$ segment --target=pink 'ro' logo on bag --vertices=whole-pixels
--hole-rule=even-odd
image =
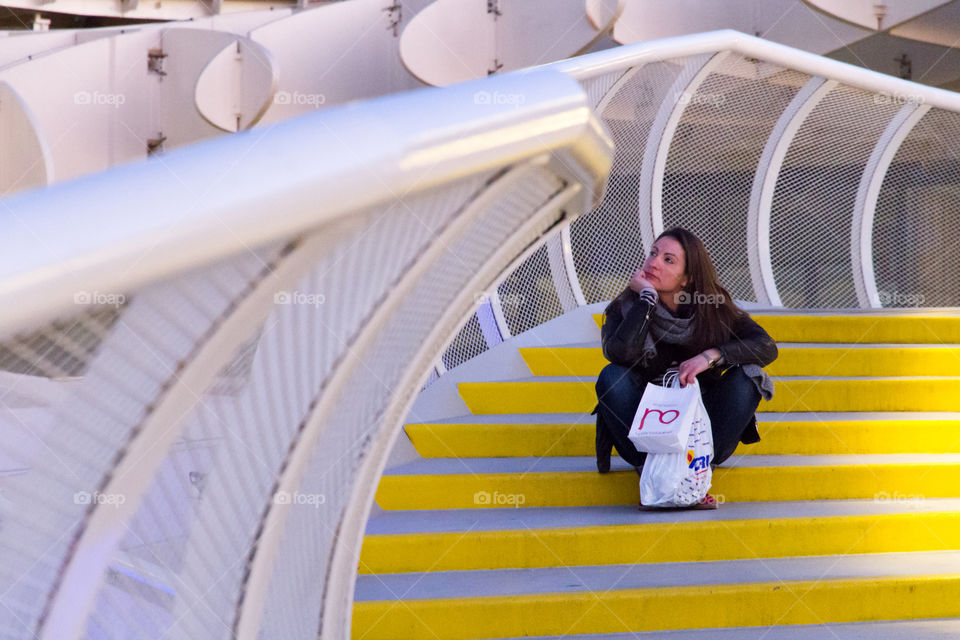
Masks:
[[[669,424],[676,420],[679,415],[679,411],[673,410],[662,411],[657,409],[646,408],[643,416],[641,419],[638,431],[642,430],[644,426],[646,418],[651,412],[655,412],[659,414],[659,421],[663,424]],[[666,414],[674,414],[672,418],[668,419],[665,419]]]

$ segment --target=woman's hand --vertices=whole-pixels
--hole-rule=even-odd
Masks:
[[[693,382],[698,374],[710,368],[708,359],[715,361],[720,357],[719,351],[715,349],[710,349],[706,351],[699,353],[693,357],[680,363],[678,369],[679,373],[678,377],[682,388]]]
[[[639,268],[634,274],[629,283],[629,288],[639,294],[644,288],[653,288],[651,283],[646,278],[646,274],[643,268]]]

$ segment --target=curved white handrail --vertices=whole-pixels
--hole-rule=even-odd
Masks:
[[[0,304],[9,310],[0,321],[0,337],[71,309],[78,281],[88,290],[128,291],[150,281],[242,251],[246,247],[286,238],[397,193],[433,185],[501,161],[566,144],[572,136],[579,136],[578,151],[592,166],[603,157],[607,138],[588,117],[590,110],[573,91],[579,85],[554,73],[536,78],[513,76],[496,83],[468,83],[441,93],[436,89],[370,101],[359,114],[356,108],[338,108],[280,123],[266,132],[249,132],[201,143],[143,163],[134,164],[4,200],[5,208],[13,214],[0,218]],[[491,104],[476,100],[477,92],[508,89],[531,97],[525,105]],[[76,234],[68,222],[83,210],[87,226],[102,230],[96,234]],[[292,205],[287,216],[275,216],[273,204],[280,195]],[[530,120],[527,130],[506,126],[520,115]],[[225,175],[221,158],[241,158]],[[599,185],[606,178],[602,170],[591,177]],[[35,246],[36,237],[45,238],[41,251]],[[272,171],[280,161],[285,166],[282,174]],[[319,154],[321,148],[340,152]],[[350,139],[364,142],[345,145]]]
[[[160,173],[193,176],[200,184],[221,166],[219,161],[256,142],[258,154],[246,154],[222,189],[215,189],[186,216],[175,206],[197,186],[192,181],[170,188],[169,197],[150,200],[152,223],[145,223],[145,215],[121,225],[117,208],[107,206],[104,215],[118,216],[109,247],[141,246],[159,221],[176,226],[171,233],[157,237],[152,254],[164,257],[162,264],[146,258],[150,271],[142,268],[134,277],[121,269],[127,252],[109,253],[103,245],[79,242],[65,233],[51,239],[62,260],[84,273],[84,281],[103,290],[125,291],[199,264],[208,264],[236,252],[311,230],[376,203],[393,201],[396,193],[415,192],[470,174],[562,151],[570,155],[556,165],[578,189],[566,190],[563,204],[579,211],[588,210],[602,188],[609,166],[610,142],[593,117],[579,84],[559,74],[548,72],[523,78],[523,91],[537,99],[519,110],[509,105],[479,105],[474,98],[476,85],[468,84],[442,92],[426,91],[296,119],[251,141],[249,135],[220,139],[167,155],[166,160],[119,169],[10,200],[7,204],[21,215],[0,222],[0,250],[13,248],[7,242],[34,228],[21,220],[39,219],[50,228],[61,218],[101,203],[104,183],[146,186]],[[231,354],[230,336],[241,341],[246,333],[233,328],[228,335],[216,333],[197,368],[186,366],[183,379],[162,397],[114,467],[123,468],[125,508],[95,506],[75,544],[54,590],[41,638],[78,637],[111,555],[162,458],[141,456],[145,450],[162,451],[183,430],[183,415],[196,398],[188,389],[205,387]],[[254,637],[269,575],[269,560],[283,530],[281,519],[266,540],[264,554],[255,556],[252,575],[255,595],[239,624],[243,637]],[[23,252],[2,262],[7,276],[0,298],[25,294],[41,280],[63,288],[61,273],[19,267]],[[290,159],[311,153],[311,161],[290,180],[274,180],[251,191],[242,181],[263,170],[263,162],[277,162],[271,151]],[[261,286],[255,307],[238,314],[248,329],[274,300]],[[311,439],[307,438],[282,488],[296,489],[299,471],[309,460]],[[519,90],[521,78],[512,77],[482,84],[498,90]],[[17,319],[60,311],[58,304],[36,305]],[[382,172],[378,183],[357,180],[355,174],[368,175],[369,165]],[[357,152],[357,161],[340,165],[348,148]],[[392,142],[388,146],[370,138],[371,128]],[[263,206],[268,199],[283,203],[283,216],[274,206]],[[72,195],[74,208],[56,208]],[[363,337],[370,342],[377,335],[374,326]],[[356,122],[352,128],[344,126],[348,115]],[[450,127],[435,128],[444,119]],[[314,434],[323,424],[314,420]]]
[[[350,346],[348,358],[325,390],[323,399],[318,403],[277,482],[277,492],[292,494],[299,488],[313,456],[317,440],[339,400],[355,369],[364,367],[363,357],[396,307],[400,306],[421,277],[445,252],[454,239],[469,230],[471,223],[507,189],[523,179],[529,167],[524,164],[503,176],[469,206],[471,210],[463,214],[439,236],[412,270],[406,273],[377,311],[358,342]],[[326,600],[334,602],[353,591],[363,529],[371,506],[375,481],[382,473],[392,443],[402,426],[396,422],[389,429],[392,437],[381,439],[378,451],[369,453],[360,478],[354,486],[355,499],[348,501],[347,513],[342,520],[326,591]],[[272,506],[263,525],[264,533],[253,556],[245,591],[245,605],[239,610],[235,634],[238,640],[255,640],[259,631],[262,612],[273,573],[274,560],[282,540],[290,505]],[[332,613],[324,619],[323,637],[344,637],[349,631],[349,615],[335,616],[332,612],[339,609],[326,608]],[[563,193],[560,205],[568,203],[577,187],[573,186]],[[414,398],[398,398],[397,402],[408,407]],[[464,287],[461,297],[466,298],[472,287]]]
[[[645,63],[721,51],[729,51],[815,76],[823,76],[840,83],[879,93],[914,97],[919,102],[952,111],[960,111],[960,94],[905,80],[748,35],[734,30],[719,30],[699,34],[654,40],[588,54],[574,59],[561,61],[543,66],[561,71],[581,80]]]
[[[566,210],[571,218],[595,205],[610,166],[611,143],[578,82],[606,75],[596,86],[622,88],[627,78],[639,80],[636,103],[627,102],[609,120],[652,125],[641,141],[636,126],[622,138],[635,146],[626,174],[644,150],[641,198],[647,201],[646,236],[663,226],[655,196],[664,179],[673,133],[682,127],[724,122],[676,103],[676,93],[711,78],[726,83],[768,81],[762,64],[745,64],[753,77],[735,65],[717,64],[740,56],[814,76],[806,85],[796,76],[775,87],[780,111],[763,113],[766,137],[750,140],[750,169],[755,171],[746,227],[757,248],[751,248],[750,267],[760,302],[779,302],[771,268],[769,213],[780,167],[805,116],[836,86],[910,97],[924,106],[904,109],[886,125],[862,174],[852,219],[850,242],[859,301],[876,304],[869,253],[873,206],[898,148],[922,115],[934,107],[960,113],[960,97],[728,31],[634,45],[455,87],[428,90],[310,114],[279,125],[177,150],[155,159],[3,200],[9,215],[0,216],[0,302],[7,311],[0,319],[0,338],[73,313],[75,282],[87,289],[136,293],[148,286],[282,240],[304,250],[278,275],[291,277],[322,250],[308,241],[328,225],[354,221],[404,194],[420,194],[469,178],[477,181],[435,233],[418,256],[374,299],[369,326],[353,335],[351,352],[313,386],[298,438],[284,440],[276,487],[289,493],[308,482],[313,446],[334,425],[336,390],[348,387],[361,351],[377,349],[377,336],[414,297],[405,295],[439,264],[444,244],[454,238],[478,247],[471,222],[488,222],[481,214],[518,191],[549,165],[549,189],[536,200],[523,200],[533,213],[499,229],[503,234],[458,283],[470,281],[450,296],[425,342],[410,340],[410,359],[382,399],[376,427],[348,478],[354,480],[339,531],[347,538],[324,543],[329,552],[324,633],[341,637],[348,627],[350,597],[361,533],[372,502],[374,484],[413,397],[401,395],[423,380],[424,372],[479,290],[496,291],[495,279],[513,255],[531,259],[544,245],[543,231],[555,225],[533,278],[552,278],[562,310],[587,303],[576,272],[569,228],[558,229]],[[50,592],[48,614],[40,628],[43,638],[78,637],[125,525],[131,522],[164,456],[159,452],[186,427],[178,420],[196,401],[188,387],[204,387],[231,357],[231,342],[246,337],[271,300],[263,287],[254,287],[228,299],[227,321],[214,323],[175,360],[179,368],[148,401],[150,410],[131,424],[114,459],[97,460],[96,472],[119,470],[101,477],[106,493],[123,491],[128,502],[122,507],[91,505],[84,519]],[[274,566],[286,524],[284,510],[267,507],[255,514],[260,524],[247,550],[248,572],[230,585],[235,628],[241,638],[254,638],[269,622]],[[505,312],[494,299],[489,313],[502,338],[510,335]],[[80,211],[93,233],[78,233],[71,224]],[[649,95],[673,80],[673,88],[662,103]],[[489,99],[495,93],[524,96],[513,103]],[[250,504],[259,507],[264,496],[249,494]],[[668,60],[664,70],[645,65]]]

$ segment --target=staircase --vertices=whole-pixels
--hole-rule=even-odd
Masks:
[[[596,330],[593,342],[519,347],[531,377],[493,382],[459,382],[459,393],[472,415],[405,427],[420,458],[386,470],[376,496],[383,511],[371,518],[362,550],[355,596],[353,638],[366,640],[570,637],[662,638],[960,638],[960,314],[869,312],[847,314],[769,312],[753,315],[780,344],[780,358],[767,369],[776,380],[775,399],[760,404],[761,443],[742,447],[714,475],[713,493],[721,503],[719,511],[638,512],[637,474],[615,456],[611,474],[596,474],[593,453],[594,381],[604,363]]]

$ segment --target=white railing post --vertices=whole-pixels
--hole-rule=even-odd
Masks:
[[[880,308],[882,304],[876,286],[872,245],[873,231],[877,202],[887,170],[905,138],[930,109],[928,105],[907,104],[902,107],[888,125],[875,146],[865,167],[858,189],[852,218],[850,252],[853,277],[858,303],[862,307]]]
[[[677,99],[692,87],[697,87],[709,74],[704,72],[714,55],[703,54],[688,61],[671,86],[659,108],[649,131],[643,155],[639,186],[638,221],[644,248],[648,250],[657,235],[663,230],[662,211],[662,181],[667,155],[669,151],[672,134],[686,106]]]
[[[837,86],[836,82],[813,77],[797,94],[780,117],[764,148],[754,179],[748,216],[748,241],[751,275],[754,279],[754,287],[759,302],[773,306],[782,306],[773,271],[770,241],[770,222],[774,195],[784,160],[796,134],[808,116],[827,94]]]

